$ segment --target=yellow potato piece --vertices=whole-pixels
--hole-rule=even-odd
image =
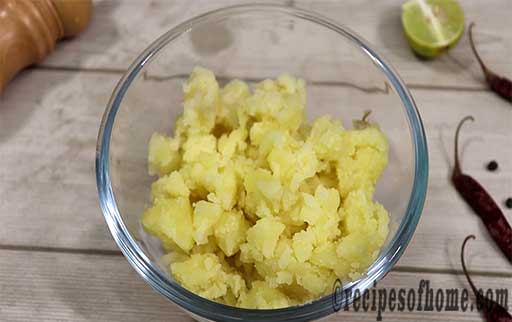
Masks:
[[[246,239],[246,234],[250,225],[245,218],[241,211],[230,211],[223,214],[215,226],[214,235],[219,246],[226,256],[231,256],[238,252],[240,246]]]
[[[261,258],[261,255],[266,258],[272,257],[280,235],[284,230],[286,226],[273,217],[269,216],[257,221],[247,232],[247,244],[245,244],[250,252],[257,258]]]
[[[250,291],[240,297],[237,306],[244,308],[261,309],[271,309],[287,307],[291,304],[289,298],[279,290],[275,288],[270,287],[267,283],[260,281],[256,281],[252,283]]]
[[[184,251],[188,251],[193,247],[194,243],[192,235],[192,209],[188,200],[182,197],[170,199],[157,199],[154,203],[153,207],[147,209],[143,215],[142,220],[143,227],[149,232],[157,236],[162,236],[173,241],[175,243]]]
[[[186,185],[180,173],[176,171],[174,171],[168,175],[166,175],[161,177],[152,184],[151,189],[151,195],[153,200],[161,198],[183,197],[188,198],[190,191]]]
[[[198,245],[204,244],[208,243],[208,237],[213,234],[213,230],[215,225],[219,219],[222,213],[221,207],[217,204],[207,201],[202,200],[194,205],[193,218],[194,239]]]
[[[178,138],[169,138],[155,132],[151,137],[149,144],[148,161],[148,171],[151,176],[157,174],[160,176],[164,175],[178,168],[181,160],[181,157],[178,151],[180,143]]]
[[[212,71],[197,66],[183,86],[183,113],[175,121],[173,137],[156,133],[150,138],[148,152],[148,171],[157,177],[151,187],[151,203],[142,216],[142,225],[147,232],[159,238],[167,254],[161,260],[169,266],[171,274],[181,285],[200,296],[228,305],[257,309],[269,309],[301,304],[318,298],[330,292],[336,278],[347,281],[359,278],[376,258],[389,233],[389,214],[373,197],[375,186],[388,162],[388,141],[377,125],[359,121],[351,130],[343,128],[340,121],[324,115],[310,123],[305,122],[306,90],[304,81],[283,73],[275,80],[265,80],[254,85],[252,90],[247,83],[235,79],[220,88]]]
[[[174,277],[186,288],[206,298],[215,299],[221,298],[227,295],[229,290],[232,295],[237,296],[245,289],[245,283],[241,276],[235,273],[227,272],[222,266],[218,257],[214,254],[193,254],[190,258],[183,261],[171,264],[170,267]]]

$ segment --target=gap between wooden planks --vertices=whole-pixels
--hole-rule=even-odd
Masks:
[[[100,119],[111,91],[118,79],[118,75],[40,70],[30,70],[23,73],[8,89],[0,101],[0,153],[2,160],[0,167],[0,216],[2,223],[0,227],[0,244],[10,247],[46,247],[54,249],[118,251],[112,240],[99,210],[94,175],[94,162],[96,138]],[[448,179],[452,156],[453,126],[465,114],[474,114],[477,121],[466,128],[462,138],[463,168],[481,181],[499,201],[512,194],[512,151],[500,148],[510,142],[512,134],[509,128],[512,112],[509,104],[488,91],[464,94],[450,91],[414,90],[413,94],[419,106],[427,131],[430,155],[430,178],[428,195],[421,220],[410,244],[397,266],[439,270],[458,271],[460,267],[457,254],[462,240],[468,234],[475,234],[479,237],[468,251],[472,270],[494,274],[510,272],[510,265],[493,245],[478,219],[460,199],[450,185]],[[320,95],[324,87],[312,86],[321,100],[314,104],[336,104],[336,98]],[[489,173],[483,168],[490,159],[499,160],[501,169],[499,173]],[[146,84],[157,91],[168,85],[159,82]],[[512,220],[512,214],[505,209],[507,219]]]
[[[125,69],[103,68],[90,68],[84,67],[64,66],[42,65],[31,66],[32,70],[67,72],[93,73],[98,74],[117,75],[120,77],[128,71]],[[472,92],[489,92],[491,91],[483,80],[480,85],[445,85],[425,84],[411,83],[405,82],[406,86],[411,90],[417,89],[426,90],[451,91]],[[178,74],[180,75],[163,76],[145,76],[148,80],[157,82],[175,80],[186,80],[188,76],[184,74]],[[324,86],[354,87],[355,86],[349,83],[332,81],[315,81],[311,82],[307,85]],[[236,77],[226,77],[228,76],[217,75],[217,79],[232,79]],[[244,78],[245,81],[258,81],[264,79],[250,79]],[[363,91],[367,89],[362,88]]]
[[[204,1],[200,6],[190,1],[148,1],[96,1],[97,8],[92,26],[78,41],[63,43],[39,71],[26,72],[16,82],[19,93],[0,98],[0,153],[2,157],[0,211],[0,241],[5,246],[0,252],[0,321],[68,320],[185,321],[186,315],[154,293],[133,273],[111,240],[97,206],[95,184],[91,181],[95,139],[99,118],[117,78],[142,49],[176,22],[212,8],[235,3],[227,1]],[[491,158],[501,158],[504,178],[510,178],[509,170],[512,159],[500,148],[510,141],[511,114],[507,106],[486,91],[476,62],[469,54],[466,36],[451,55],[434,62],[418,62],[410,52],[401,34],[398,17],[400,1],[357,1],[345,1],[343,6],[327,1],[294,1],[293,5],[318,11],[354,29],[376,46],[396,66],[415,96],[426,126],[431,154],[431,176],[428,201],[414,239],[394,271],[383,281],[383,285],[415,287],[417,277],[430,276],[442,287],[460,287],[466,283],[460,277],[446,274],[458,272],[457,249],[465,233],[477,233],[479,238],[468,252],[471,268],[490,277],[474,277],[481,288],[494,285],[511,287],[509,263],[500,260],[480,224],[446,185],[446,177],[450,158],[444,155],[450,148],[453,123],[467,113],[477,114],[478,122],[464,132],[469,142],[465,147],[464,167],[484,183],[495,196],[512,193],[511,183],[483,170],[483,164]],[[468,19],[477,21],[479,49],[491,67],[508,75],[512,74],[508,58],[512,48],[509,33],[503,32],[512,28],[508,13],[512,3],[504,0],[462,0]],[[413,320],[482,321],[478,315],[446,314],[395,314],[384,315],[384,320],[408,321]],[[374,314],[363,315],[352,313],[334,317],[330,320],[366,321],[375,319]],[[23,176],[27,190],[13,193],[11,184],[18,185]],[[60,72],[91,75],[82,77],[58,76]],[[5,143],[11,133],[21,134],[10,144]],[[439,220],[444,220],[446,231],[437,232]],[[80,133],[71,133],[68,141],[63,134],[78,127]],[[67,155],[64,168],[58,158]],[[59,143],[67,149],[50,149]],[[46,203],[50,198],[61,207]],[[50,84],[59,87],[54,91],[49,91]],[[24,167],[34,161],[35,169]],[[13,165],[19,165],[20,172],[13,171]],[[460,213],[445,217],[458,208]],[[41,115],[45,122],[34,122]],[[51,211],[42,211],[44,206],[50,206]],[[77,193],[65,196],[73,188]],[[372,11],[362,9],[371,5]],[[44,150],[53,152],[45,156]],[[69,82],[70,86],[58,86]]]
[[[59,43],[58,48],[44,63],[44,65],[67,68],[90,68],[100,70],[121,70],[126,68],[142,50],[158,37],[180,22],[210,10],[241,3],[253,3],[249,0],[222,0],[216,1],[200,0],[192,2],[184,0],[173,1],[157,0],[144,2],[130,1],[113,1],[97,0],[95,4],[95,11],[91,25],[80,37],[73,41]],[[483,77],[475,59],[470,52],[467,36],[465,33],[459,44],[449,54],[432,61],[420,61],[412,53],[403,34],[400,19],[401,5],[403,1],[387,0],[378,1],[364,0],[348,0],[343,2],[299,0],[295,1],[280,0],[272,2],[314,11],[326,16],[350,28],[365,38],[397,68],[399,73],[408,84],[414,84],[419,87],[432,86],[455,88],[484,88]],[[489,67],[505,75],[512,75],[512,67],[508,59],[512,50],[512,34],[505,31],[512,29],[512,23],[508,13],[512,11],[512,2],[505,0],[461,0],[467,21],[475,21],[478,25],[475,36],[481,53]],[[317,54],[321,57],[329,57],[329,48],[321,48]],[[266,60],[265,49],[255,48],[261,55],[254,54]],[[198,53],[186,51],[187,56],[202,58]],[[208,33],[209,38],[215,37],[217,33]]]
[[[0,320],[12,322],[45,321],[168,321],[193,321],[175,305],[151,289],[129,266],[124,258],[74,254],[26,252],[0,250],[0,288],[2,292],[0,299]],[[421,280],[429,280],[431,289],[456,289],[469,288],[463,274],[445,274],[392,272],[377,285],[377,289],[417,289]],[[402,313],[385,311],[383,315],[383,321],[404,321],[429,320],[458,321],[483,321],[477,312],[410,312],[406,311]],[[488,277],[474,276],[474,282],[482,289],[493,289],[512,288],[512,277]],[[376,312],[355,312],[352,307],[348,312],[339,312],[327,321],[372,321],[376,319]]]

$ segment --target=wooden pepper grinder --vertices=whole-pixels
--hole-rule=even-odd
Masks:
[[[12,79],[20,70],[30,65],[40,63],[55,48],[56,42],[60,39],[77,35],[86,27],[90,20],[92,8],[91,0],[0,0],[0,94],[5,87],[8,81]]]

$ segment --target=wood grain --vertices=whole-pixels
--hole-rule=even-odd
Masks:
[[[154,0],[141,3],[137,1],[99,0],[95,2],[95,11],[90,28],[75,41],[59,44],[59,49],[44,62],[44,66],[117,70],[124,70],[144,48],[159,36],[177,24],[200,13],[226,6],[241,3],[251,3],[251,1],[234,1],[228,0],[216,1],[200,0],[191,2],[183,0],[178,1]],[[403,35],[400,21],[401,1],[391,0],[377,1],[361,0],[337,1],[328,0],[314,1],[305,0],[289,1],[272,1],[318,12],[352,29],[369,41],[396,67],[403,78],[410,85],[420,87],[428,86],[454,88],[477,89],[486,88],[479,68],[469,49],[467,35],[464,35],[457,47],[447,55],[434,61],[420,61],[412,53]],[[512,66],[509,62],[509,54],[512,50],[512,34],[506,31],[512,30],[512,22],[509,18],[509,14],[512,10],[512,2],[505,0],[461,0],[467,21],[476,21],[475,37],[482,55],[490,67],[507,75],[512,75]],[[316,48],[319,57],[329,56],[329,48],[315,47],[315,43],[308,43],[308,48]],[[267,59],[266,48],[255,48],[254,59]],[[274,56],[272,60],[280,60],[282,64],[289,58]],[[183,55],[196,56],[198,52],[187,52]],[[327,64],[324,71],[327,76],[330,68]],[[296,45],[303,48],[302,42],[298,41]],[[208,37],[216,37],[215,33],[209,33]]]
[[[184,312],[148,287],[131,269],[111,238],[98,205],[94,168],[96,138],[100,120],[113,88],[123,72],[140,52],[157,37],[181,21],[215,8],[254,1],[164,0],[96,0],[93,20],[89,29],[76,40],[63,42],[42,66],[25,71],[12,82],[0,99],[0,321],[192,321]],[[511,106],[487,90],[476,62],[470,53],[466,35],[451,53],[435,61],[420,61],[411,52],[403,36],[399,19],[401,1],[391,0],[376,1],[364,0],[330,1],[280,0],[275,2],[316,11],[354,30],[373,44],[397,69],[412,91],[425,125],[429,151],[429,182],[427,199],[420,222],[409,246],[395,268],[378,286],[416,288],[421,279],[430,279],[433,287],[452,288],[468,287],[460,273],[459,250],[463,238],[470,233],[478,237],[467,249],[467,260],[477,285],[483,288],[508,288],[511,300],[512,276],[510,265],[493,244],[480,221],[456,194],[448,181],[453,158],[453,133],[456,123],[467,114],[475,115],[476,122],[467,124],[461,136],[462,160],[464,170],[479,180],[502,206],[505,199],[512,195]],[[512,52],[512,2],[505,0],[461,0],[468,20],[477,22],[476,37],[481,54],[491,68],[508,76],[512,75],[509,57]],[[368,96],[361,104],[373,107],[376,120],[386,122],[385,98],[378,105],[380,91],[361,92],[350,84],[332,83],[335,79],[327,64],[315,72],[314,80],[324,84],[310,87],[313,106],[320,110],[340,103],[345,94]],[[483,321],[476,312],[385,312],[384,321]],[[166,109],[179,98],[154,95],[183,80],[161,82],[150,80],[144,86],[145,93],[130,108],[148,111],[155,108]],[[337,314],[326,321],[367,321],[376,319],[376,313],[356,313],[352,311]],[[143,112],[140,120],[161,129],[167,128],[166,120],[155,121],[155,115]],[[485,170],[486,162],[495,159],[501,167],[495,174]],[[249,65],[241,65],[238,72],[249,75],[256,71]],[[287,57],[276,55],[270,65],[279,67]],[[317,48],[322,55],[330,50],[308,42],[308,48]],[[265,59],[265,52],[254,51],[254,59]],[[503,208],[506,217],[512,223],[512,211]],[[200,52],[191,52],[190,57],[201,58]],[[121,129],[133,128],[134,124],[127,122]],[[154,74],[166,76],[165,69]],[[119,163],[129,167],[138,165]]]
[[[12,322],[47,321],[153,321],[192,321],[177,306],[156,293],[132,270],[124,258],[87,255],[59,254],[36,252],[0,251],[0,320]],[[395,272],[389,274],[376,288],[410,288],[417,289],[422,279],[430,280],[430,288],[455,288],[460,289],[469,287],[462,275],[420,273],[416,274]],[[412,321],[417,319],[432,321],[440,319],[444,321],[483,321],[477,312],[407,312],[383,312],[383,321]],[[474,281],[481,288],[508,289],[509,299],[512,286],[512,277],[504,278],[474,277]],[[353,308],[347,312],[339,312],[327,321],[368,321],[376,319],[376,312],[354,312]]]
[[[116,77],[75,73],[35,72],[26,71],[15,80],[0,99],[0,216],[2,224],[0,230],[0,243],[45,246],[58,246],[76,248],[98,248],[111,249],[113,246],[99,209],[95,184],[94,165],[96,138],[100,120],[112,88],[117,80]]]
[[[24,73],[7,91],[0,101],[0,153],[2,160],[0,168],[0,220],[0,244],[78,249],[116,250],[98,206],[94,172],[95,145],[99,121],[117,77],[92,73],[72,73],[33,70]],[[430,155],[430,177],[427,201],[419,224],[412,241],[398,266],[448,270],[459,270],[457,255],[460,243],[467,234],[476,234],[478,238],[469,250],[474,269],[480,272],[510,272],[510,265],[493,245],[479,220],[455,193],[448,180],[452,159],[453,127],[465,114],[473,114],[478,121],[467,125],[461,139],[464,169],[480,180],[500,203],[512,193],[512,150],[502,148],[512,140],[512,133],[509,128],[512,118],[512,110],[508,103],[487,92],[472,93],[470,99],[458,92],[425,90],[414,90],[414,94],[426,126]],[[322,87],[314,87],[319,105],[337,104],[331,97],[322,97]],[[501,169],[496,173],[485,171],[485,163],[492,159],[498,160]],[[504,209],[507,218],[512,222],[512,213]],[[155,88],[154,83],[147,86]]]

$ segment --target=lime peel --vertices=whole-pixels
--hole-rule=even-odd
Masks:
[[[448,41],[447,40],[442,30],[441,25],[439,20],[434,13],[431,7],[427,4],[425,0],[416,0],[420,8],[427,20],[431,22],[432,29],[435,36],[439,42],[440,43],[444,44]]]

